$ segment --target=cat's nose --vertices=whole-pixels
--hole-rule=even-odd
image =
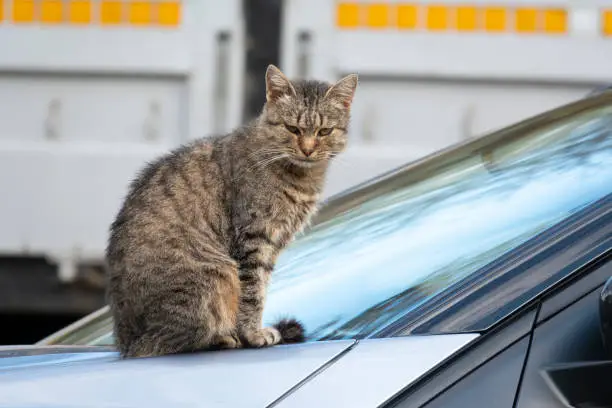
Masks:
[[[316,148],[317,141],[316,138],[305,137],[300,140],[299,145],[300,149],[306,157],[308,157],[312,155],[312,154]]]

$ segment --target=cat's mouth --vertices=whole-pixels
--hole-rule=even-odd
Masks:
[[[296,156],[292,156],[291,158],[290,156],[290,161],[294,164],[298,166],[307,167],[311,167],[316,165],[322,162],[322,158],[316,157],[318,158],[302,157]]]

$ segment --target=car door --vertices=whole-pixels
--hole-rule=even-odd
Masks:
[[[485,406],[495,406],[495,408],[513,408],[520,381],[521,372],[528,353],[532,328],[536,318],[538,308],[534,305],[500,324],[495,329],[483,334],[478,341],[446,364],[441,365],[386,403],[383,408],[411,408],[415,407],[426,408],[469,408]]]
[[[524,312],[489,333],[485,333],[476,344],[448,364],[435,370],[418,383],[412,385],[386,404],[385,408],[395,407],[400,408],[418,407],[425,408],[470,408],[480,406],[494,406],[498,408],[554,408],[567,407],[551,387],[544,374],[545,369],[561,364],[609,359],[605,352],[600,329],[598,302],[603,284],[612,274],[612,263],[604,257],[595,259],[578,273],[578,277],[568,282],[559,282],[549,295]]]
[[[612,277],[612,262],[609,255],[602,260],[596,260],[586,273],[570,285],[542,302],[538,315],[518,395],[516,408],[559,408],[568,406],[547,380],[544,370],[560,364],[609,360],[610,356],[605,351],[600,327],[599,312],[599,299],[601,290],[607,278]]]

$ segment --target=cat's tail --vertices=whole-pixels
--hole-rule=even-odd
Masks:
[[[286,318],[282,319],[272,326],[280,332],[281,338],[280,344],[296,343],[300,343],[305,341],[305,330],[303,325],[297,320],[293,318]]]

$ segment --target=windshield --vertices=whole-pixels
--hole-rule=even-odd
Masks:
[[[573,116],[536,130],[459,156],[450,154],[444,165],[428,171],[410,170],[393,177],[392,188],[383,180],[386,187],[363,202],[316,225],[292,244],[280,257],[268,293],[263,322],[269,324],[283,316],[295,316],[303,322],[311,340],[372,337],[402,316],[534,236],[568,217],[578,210],[612,192],[612,107],[607,106]],[[82,328],[87,344],[111,344],[110,317],[106,315],[95,322],[95,330]],[[66,344],[78,343],[79,334],[74,333],[60,342]],[[107,332],[99,333],[104,324]]]

